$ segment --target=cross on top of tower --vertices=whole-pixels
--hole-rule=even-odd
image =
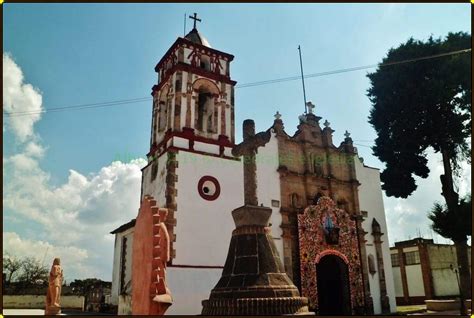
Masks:
[[[309,100],[306,104],[308,111],[311,114],[315,113],[314,112],[315,105],[310,101]]]
[[[196,29],[196,21],[202,22],[202,20],[198,18],[197,17],[197,13],[193,13],[195,14],[193,16],[189,16],[189,18],[195,20],[193,21],[194,23],[193,28]]]

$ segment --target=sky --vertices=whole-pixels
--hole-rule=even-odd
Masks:
[[[231,77],[240,84],[299,75],[298,45],[301,45],[305,75],[379,63],[390,49],[413,37],[423,41],[430,36],[443,37],[452,32],[471,30],[471,4],[144,4],[5,4],[3,8],[3,186],[3,253],[14,257],[34,256],[49,266],[55,256],[63,258],[66,280],[93,277],[111,281],[114,238],[109,232],[136,216],[139,204],[141,172],[149,146],[152,100],[106,107],[6,117],[6,113],[39,111],[53,108],[149,97],[157,78],[154,67],[165,52],[184,31],[184,15],[196,12],[202,20],[197,27],[215,49],[233,54],[235,58],[231,65]],[[366,95],[369,84],[366,74],[375,69],[369,69],[306,79],[306,95],[316,106],[315,113],[332,124],[334,144],[339,145],[348,129],[366,165],[381,169],[385,166],[373,155],[370,148],[377,134],[367,121],[371,105]],[[248,118],[255,119],[257,132],[272,126],[276,110],[280,112],[287,132],[291,134],[296,130],[299,115],[304,111],[301,82],[297,80],[235,89],[236,141],[241,142],[241,123]],[[427,179],[417,179],[418,189],[408,199],[384,198],[389,244],[421,235],[441,243],[449,242],[432,232],[426,215],[435,201],[443,202],[439,177],[442,172],[441,155],[428,152],[430,174]],[[470,165],[463,163],[463,170],[457,182],[461,195],[471,191]],[[193,21],[187,19],[186,32],[190,30]]]

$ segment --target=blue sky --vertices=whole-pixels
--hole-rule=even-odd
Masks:
[[[4,5],[3,30],[4,64],[7,52],[10,65],[23,71],[22,86],[30,84],[36,89],[32,96],[37,110],[150,96],[151,88],[156,80],[154,66],[178,36],[183,36],[183,17],[196,11],[203,21],[197,26],[214,48],[233,54],[235,58],[231,66],[231,77],[240,84],[295,75],[299,74],[298,44],[302,47],[305,74],[309,74],[377,63],[385,56],[386,52],[412,36],[417,39],[444,36],[451,31],[471,31],[471,4],[83,4],[8,4]],[[31,133],[22,139],[10,123],[11,118],[4,118],[4,219],[4,253],[7,249],[26,250],[28,244],[40,244],[41,258],[53,251],[77,259],[78,265],[70,269],[71,277],[93,275],[110,280],[113,242],[107,232],[136,215],[140,195],[133,192],[140,177],[139,171],[140,161],[111,165],[115,159],[144,157],[149,147],[151,101],[111,107],[43,114],[30,123]],[[306,79],[307,99],[316,104],[316,114],[330,121],[335,132],[333,139],[337,146],[342,140],[345,129],[349,131],[367,165],[383,168],[383,164],[372,155],[369,147],[376,134],[367,122],[370,106],[366,93],[369,83],[365,75],[374,69]],[[257,131],[271,126],[275,111],[282,113],[286,129],[290,134],[296,130],[298,115],[303,112],[302,92],[300,80],[275,84],[236,89],[235,109],[237,142],[240,138],[241,122],[247,118],[255,119]],[[417,192],[407,200],[384,198],[391,242],[416,236],[417,228],[426,236],[430,236],[426,214],[433,200],[441,200],[438,176],[433,173],[428,180],[420,180]],[[465,170],[462,188],[470,193],[470,170]],[[439,157],[430,154],[430,166],[434,172],[439,171]],[[16,100],[18,105],[4,107],[4,113],[29,108]],[[48,235],[52,229],[68,235]],[[17,117],[17,125],[29,125]],[[63,194],[65,202],[54,199]],[[193,22],[188,19],[187,32]]]

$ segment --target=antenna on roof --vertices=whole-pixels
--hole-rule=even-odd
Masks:
[[[303,68],[301,52],[300,44],[298,47],[299,53],[300,64],[301,74],[302,83],[304,99],[305,112],[304,112],[306,115],[307,111],[306,99],[305,88],[304,77]]]
[[[187,36],[186,35],[186,12],[184,15],[184,28],[183,37]]]

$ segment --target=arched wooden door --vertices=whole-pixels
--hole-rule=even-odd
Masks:
[[[326,255],[316,264],[318,298],[318,311],[319,315],[351,315],[351,309],[350,290],[348,266],[341,258],[335,255]]]

